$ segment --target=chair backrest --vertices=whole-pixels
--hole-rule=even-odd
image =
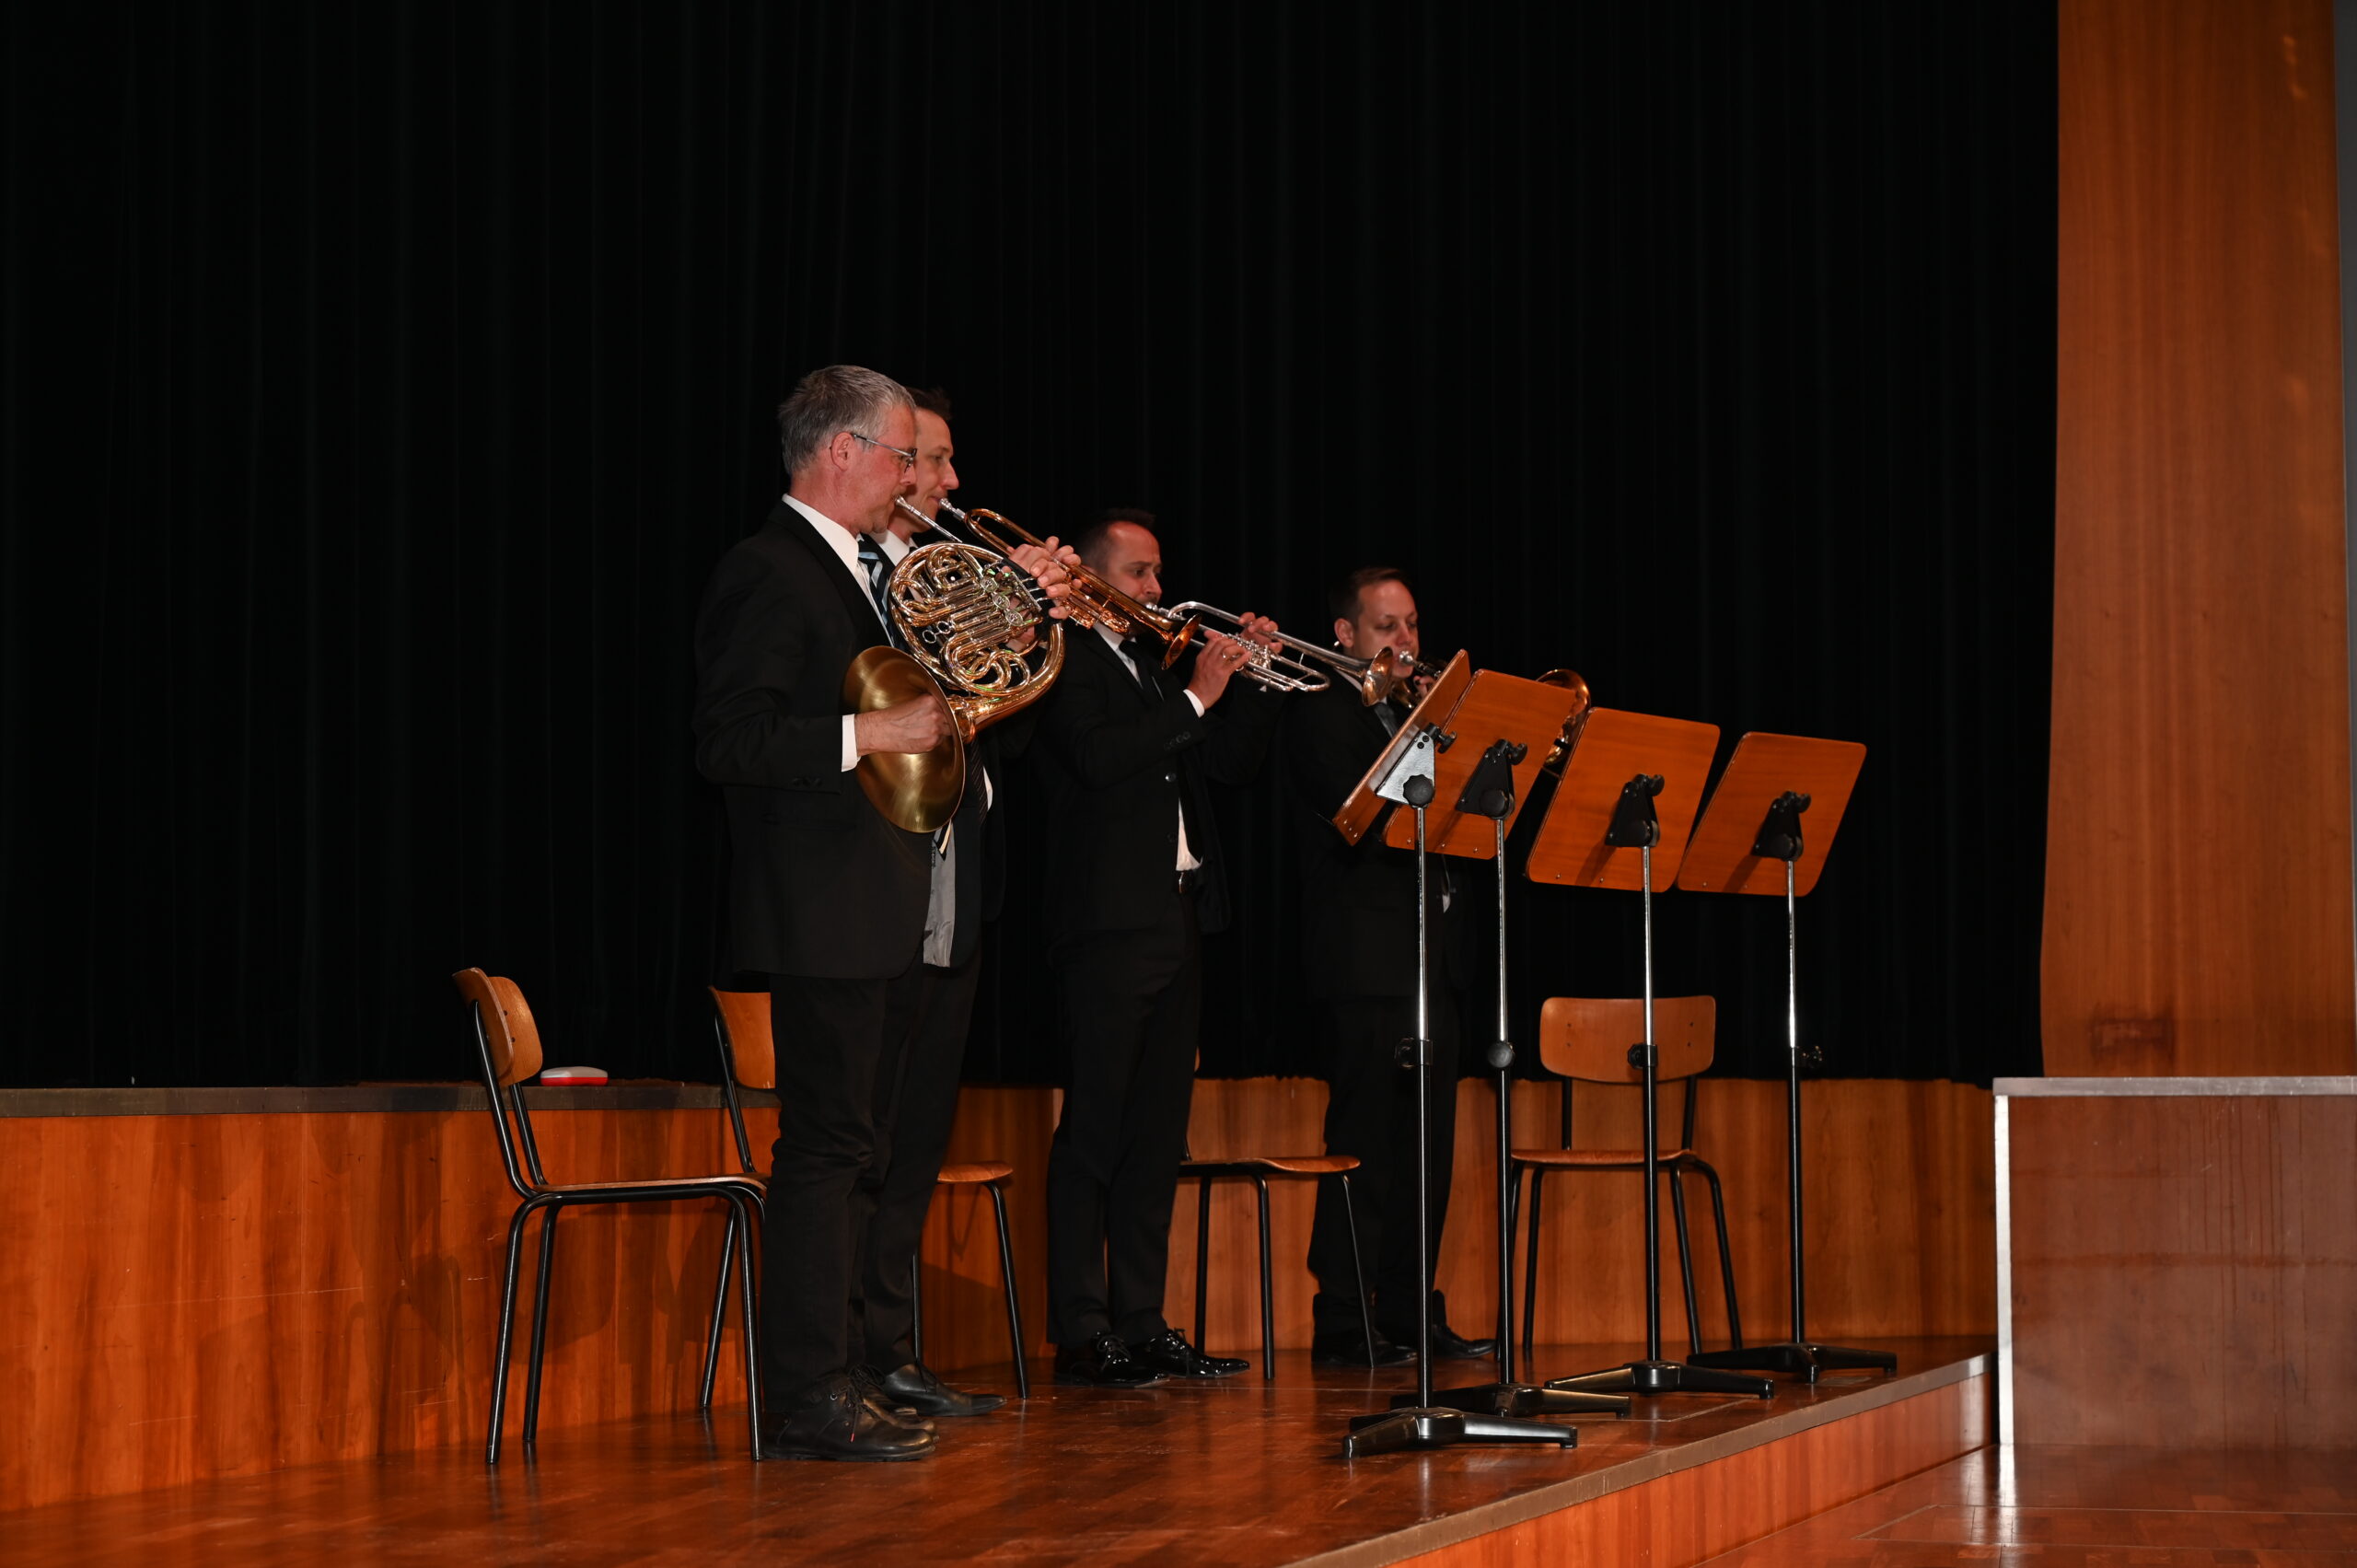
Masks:
[[[464,1000],[477,1005],[495,1081],[501,1087],[519,1084],[538,1074],[543,1064],[541,1041],[532,1014],[518,987],[508,978],[489,975],[472,967],[452,976]]]
[[[730,1074],[737,1085],[750,1089],[773,1090],[776,1086],[775,1051],[771,1024],[771,998],[767,993],[726,991],[713,986],[710,991],[720,1018]]]
[[[487,1093],[508,1178],[519,1195],[528,1196],[547,1181],[519,1086],[541,1071],[542,1047],[535,1021],[519,988],[511,981],[470,967],[452,976],[475,1021]]]
[[[1539,1053],[1545,1067],[1561,1076],[1608,1085],[1643,1083],[1643,1070],[1629,1060],[1630,1048],[1644,1040],[1644,1006],[1642,999],[1556,998],[1549,998],[1541,1007]],[[1655,999],[1655,1042],[1658,1053],[1657,1079],[1666,1081],[1690,1077],[1708,1069],[1713,1058],[1715,998],[1697,996]]]

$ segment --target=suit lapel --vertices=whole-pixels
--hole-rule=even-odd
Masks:
[[[1141,704],[1150,709],[1158,706],[1161,700],[1160,684],[1146,660],[1138,661],[1143,681],[1123,666],[1121,656],[1107,644],[1101,635],[1091,629],[1083,633],[1113,679],[1135,695]]]
[[[795,508],[780,502],[773,510],[768,523],[807,551],[818,563],[823,579],[834,588],[852,618],[853,628],[871,628],[879,633],[885,632],[874,601],[817,531],[816,527]]]

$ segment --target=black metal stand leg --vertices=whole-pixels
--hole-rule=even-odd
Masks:
[[[1352,1253],[1356,1297],[1362,1322],[1363,1343],[1370,1371],[1376,1368],[1375,1336],[1357,1225],[1355,1222],[1354,1204],[1350,1177],[1345,1171],[1338,1175],[1346,1225]]]
[[[535,1446],[543,1364],[557,1223],[563,1205],[552,1202],[544,1210],[531,1341],[530,1344],[522,1440],[528,1450]]]
[[[1028,1400],[1028,1382],[1018,1288],[1013,1258],[1004,1194],[998,1183],[993,1182],[985,1186],[994,1208],[997,1238],[1008,1325],[1010,1348],[1019,1399]]]
[[[515,1309],[518,1291],[523,1229],[532,1211],[530,1202],[519,1203],[511,1218],[493,1387],[485,1463],[496,1465],[502,1436],[506,1390],[511,1360]]]
[[[1266,1179],[1256,1175],[1253,1179],[1257,1198],[1260,1269],[1260,1297],[1264,1381],[1273,1380],[1273,1308],[1270,1199]]]
[[[728,1214],[700,1388],[699,1411],[708,1411],[711,1406],[720,1355],[721,1340],[725,1326],[729,1286],[741,1217],[732,1198],[728,1206]]]

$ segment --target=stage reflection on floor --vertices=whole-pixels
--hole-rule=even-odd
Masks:
[[[492,1471],[475,1446],[296,1469],[0,1516],[0,1559],[14,1562],[314,1564],[339,1561],[581,1564],[936,1561],[1266,1564],[1387,1562],[1478,1545],[1590,1504],[1620,1509],[1623,1534],[1642,1504],[1703,1518],[1702,1526],[1650,1535],[1670,1557],[1725,1549],[1976,1447],[1987,1434],[1989,1341],[1942,1339],[1874,1342],[1901,1356],[1898,1376],[1830,1373],[1816,1388],[1782,1381],[1773,1400],[1686,1396],[1641,1401],[1634,1420],[1581,1419],[1575,1449],[1479,1446],[1346,1462],[1340,1452],[1348,1420],[1415,1386],[1412,1373],[1337,1370],[1281,1352],[1276,1376],[1133,1392],[1055,1388],[1045,1362],[1035,1365],[1033,1400],[986,1418],[944,1423],[941,1452],[927,1461],[883,1466],[746,1461],[741,1409],[551,1431],[528,1458],[518,1446]],[[1541,1347],[1538,1370],[1557,1376],[1620,1362],[1633,1347]],[[1481,1381],[1489,1363],[1443,1364],[1444,1383]],[[964,1378],[971,1387],[1010,1383],[1004,1367]]]

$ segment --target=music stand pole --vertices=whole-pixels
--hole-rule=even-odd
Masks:
[[[1550,1444],[1564,1448],[1577,1444],[1576,1428],[1469,1413],[1432,1404],[1431,1292],[1420,1290],[1417,1404],[1353,1418],[1342,1446],[1344,1458],[1447,1446],[1469,1441]],[[1418,921],[1417,1036],[1402,1045],[1412,1052],[1417,1077],[1417,1237],[1419,1263],[1430,1257],[1430,1097],[1431,1071],[1427,811],[1434,794],[1428,750],[1423,753],[1423,772],[1400,782],[1400,797],[1414,810]]]
[[[1494,1383],[1434,1391],[1427,1386],[1420,1389],[1419,1402],[1475,1412],[1508,1416],[1581,1413],[1628,1416],[1632,1405],[1626,1396],[1546,1388],[1516,1380],[1513,1357],[1511,1087],[1515,1049],[1509,1039],[1507,921],[1507,824],[1515,807],[1513,767],[1527,755],[1527,745],[1501,739],[1487,749],[1457,804],[1460,811],[1490,817],[1493,824],[1497,905],[1496,1034],[1486,1059],[1497,1074],[1498,1327],[1498,1380]]]
[[[1689,1359],[1696,1365],[1792,1373],[1813,1384],[1827,1368],[1876,1369],[1895,1375],[1898,1358],[1894,1353],[1817,1343],[1809,1341],[1805,1330],[1801,1098],[1801,1055],[1797,1020],[1797,864],[1805,850],[1799,816],[1810,807],[1811,796],[1786,790],[1771,803],[1751,848],[1755,855],[1782,860],[1787,935],[1788,1152],[1789,1247],[1792,1339],[1782,1343],[1698,1354]]]
[[[1661,1342],[1657,1086],[1652,912],[1652,854],[1661,832],[1654,798],[1665,788],[1663,776],[1639,773],[1623,785],[1605,842],[1615,847],[1638,847],[1641,852],[1641,908],[1644,1040],[1630,1051],[1642,1072],[1644,1173],[1644,1234],[1646,1292],[1646,1348],[1644,1359],[1617,1367],[1548,1381],[1546,1388],[1581,1392],[1645,1395],[1724,1392],[1772,1398],[1774,1385],[1768,1380],[1663,1359]]]

